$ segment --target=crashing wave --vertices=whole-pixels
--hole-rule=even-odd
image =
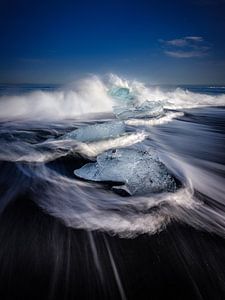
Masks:
[[[125,80],[113,74],[108,82],[97,76],[93,76],[80,80],[72,85],[52,91],[44,91],[38,90],[28,93],[16,95],[4,95],[0,97],[0,120],[7,120],[11,119],[16,120],[59,120],[79,118],[84,115],[86,116],[90,114],[113,112],[113,107],[121,105],[121,101],[125,103],[131,102],[135,105],[139,106],[148,99],[151,102],[164,102],[163,108],[168,109],[186,109],[195,107],[212,106],[225,106],[225,94],[213,95],[201,94],[178,88],[171,91],[164,91],[158,87],[146,86],[142,82]]]
[[[126,87],[121,87],[115,86],[109,91],[109,95],[114,98],[117,102],[117,105],[113,107],[113,112],[116,116],[117,118],[122,119],[136,118],[151,117],[156,117],[163,114],[164,110],[163,106],[164,104],[163,102],[159,101],[151,101],[147,100],[143,101],[143,98],[141,102],[140,99],[140,95],[136,90],[136,93],[131,91],[131,89]]]
[[[210,95],[193,92],[179,88],[168,91],[163,90],[158,87],[146,86],[142,82],[125,80],[113,74],[107,82],[96,76],[90,77],[80,80],[72,85],[52,91],[45,91],[37,90],[33,92],[16,95],[4,95],[0,97],[0,119],[3,120],[15,119],[19,120],[23,119],[30,120],[59,120],[73,118],[78,118],[85,115],[100,113],[112,112],[114,107],[124,101],[124,103],[131,102],[135,105],[140,105],[148,99],[152,102],[164,102],[163,108],[168,109],[186,109],[195,107],[210,106],[225,106],[225,94],[215,95]]]

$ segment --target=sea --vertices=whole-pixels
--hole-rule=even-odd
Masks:
[[[67,85],[15,84],[0,84],[0,299],[219,299],[225,299],[225,86],[211,85],[153,85],[134,80],[129,80],[111,74],[107,79],[92,75]],[[161,179],[168,175],[176,187],[171,191]],[[85,176],[77,176],[78,170],[86,171]],[[147,156],[148,160],[143,168],[143,161]]]

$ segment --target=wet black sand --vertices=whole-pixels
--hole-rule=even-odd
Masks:
[[[129,299],[224,299],[225,291],[225,241],[217,236],[207,233],[198,231],[183,225],[175,223],[171,224],[162,232],[152,236],[143,235],[133,239],[123,239],[100,232],[89,233],[85,231],[67,228],[56,219],[44,213],[33,203],[28,194],[24,194],[14,200],[3,213],[0,220],[0,299],[121,299],[120,284],[123,290],[122,295]],[[116,275],[106,246],[110,247],[119,278]],[[90,234],[95,242],[96,250],[91,245]]]
[[[18,166],[24,163],[0,162],[1,209],[0,222],[0,299],[67,299],[157,299],[225,299],[225,239],[208,231],[208,227],[197,230],[184,224],[173,221],[163,230],[153,235],[140,235],[134,238],[127,239],[99,231],[86,231],[66,227],[61,221],[51,216],[41,209],[34,201],[34,195],[32,178],[26,177]],[[177,153],[189,154],[196,158],[208,160],[224,166],[224,109],[220,117],[203,115],[186,115],[185,123],[175,123],[170,126],[165,126],[158,137],[174,146],[173,138],[177,138],[175,146]],[[87,160],[68,156],[46,163],[47,167],[72,179],[74,169],[83,165]],[[210,126],[203,136],[194,135],[194,131],[185,131],[195,123]],[[207,140],[207,134],[215,132],[221,134],[221,140]],[[223,205],[210,200],[209,204],[223,212]],[[220,171],[220,178],[224,177],[224,172]],[[206,203],[208,198],[204,194],[203,199]],[[43,187],[39,184],[40,192]]]

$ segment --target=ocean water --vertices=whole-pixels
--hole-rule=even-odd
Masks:
[[[143,291],[142,299],[160,299],[169,294],[175,299],[224,299],[225,295],[225,255],[225,152],[225,86],[153,86],[112,75],[107,79],[94,76],[83,79],[67,86],[49,85],[0,85],[0,192],[1,230],[0,234],[2,247],[0,260],[2,267],[1,277],[4,283],[1,291],[6,298],[11,296],[10,283],[24,296],[34,298],[34,294],[20,278],[27,254],[29,258],[28,266],[24,266],[26,280],[31,281],[30,286],[55,300],[57,294],[63,299],[71,299],[80,292],[82,299],[137,299]],[[131,195],[120,194],[114,190],[115,182],[111,181],[95,182],[76,177],[74,171],[89,163],[94,163],[103,152],[118,149],[131,149],[144,153],[152,153],[167,169],[177,182],[177,189],[171,192],[166,190],[159,193],[144,192]],[[123,122],[125,130],[122,134],[89,141],[67,138],[72,131],[98,124],[105,126],[114,122]],[[157,109],[157,115],[146,114],[147,100]],[[124,120],[118,120],[115,113],[118,109],[126,111]],[[53,257],[49,267],[47,261],[52,252]],[[43,275],[40,286],[35,282]],[[14,259],[17,252],[19,256],[19,263]],[[35,278],[28,280],[29,271]],[[39,269],[38,263],[44,270]]]

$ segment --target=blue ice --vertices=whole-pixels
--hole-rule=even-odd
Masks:
[[[121,87],[114,87],[108,92],[110,96],[118,100],[127,101],[129,101],[134,99],[134,95],[130,92],[129,88]]]
[[[102,140],[106,139],[115,138],[119,136],[125,132],[125,124],[121,121],[116,121],[112,122],[108,122],[99,124],[89,125],[80,128],[68,133],[63,137],[66,139],[74,139],[83,142],[90,142]]]
[[[122,186],[114,186],[114,191],[116,189],[125,191],[131,195],[137,194],[152,193],[167,191],[175,191],[176,185],[174,178],[169,174],[167,169],[164,164],[157,159],[154,155],[146,152],[133,149],[118,149],[105,152],[97,157],[97,163],[89,163],[74,171],[75,175],[83,179],[100,182],[103,181],[108,181],[124,183]]]
[[[146,100],[141,104],[136,105],[132,104],[126,105],[128,106],[120,106],[114,107],[114,112],[117,117],[117,118],[122,119],[136,118],[151,117],[157,117],[162,115],[164,111],[163,104],[159,101],[150,101]]]

